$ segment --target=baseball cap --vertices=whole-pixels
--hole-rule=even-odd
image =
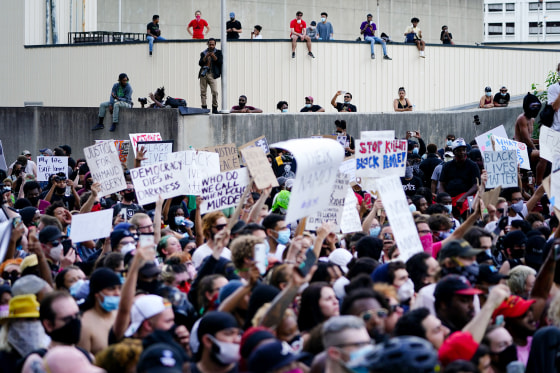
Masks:
[[[71,147],[68,145],[61,145],[58,147],[66,151],[67,155],[70,155],[72,152]]]
[[[262,371],[262,367],[267,367],[267,371],[274,371],[302,358],[308,354],[294,354],[291,348],[287,343],[277,340],[260,346],[251,353],[248,363],[250,371],[255,372]]]
[[[372,14],[370,13],[366,15],[368,16],[366,17],[372,17]]]
[[[308,96],[304,98],[307,100],[313,102],[314,100],[312,96]]]
[[[294,179],[292,178],[288,178],[285,183],[285,188],[287,189],[291,189],[293,187]]]
[[[229,16],[231,17],[229,18],[234,17],[235,17],[235,13],[234,12],[230,12]]]
[[[45,149],[41,149],[40,148],[39,153],[49,155],[47,156],[51,156],[53,155],[53,151],[52,150],[48,148],[43,148]]]
[[[9,304],[9,313],[7,317],[2,319],[2,321],[7,321],[7,319],[24,318],[39,318],[39,310],[40,306],[34,294],[25,294],[23,295],[17,295],[10,299]]]
[[[504,236],[503,242],[502,242],[505,248],[513,248],[514,245],[523,245],[527,243],[527,236],[520,230],[513,230]]]
[[[183,358],[176,348],[166,343],[155,343],[143,351],[139,359],[136,371],[150,373],[182,373]]]
[[[492,91],[490,86],[486,86],[488,87],[485,87],[485,92],[491,92]]]
[[[155,262],[151,261],[149,261],[143,265],[139,271],[139,273],[143,276],[148,278],[157,276],[157,275],[161,273],[161,269],[159,267]]]
[[[248,359],[254,350],[257,345],[266,340],[276,340],[276,338],[269,329],[265,327],[260,326],[258,327],[251,327],[244,332],[241,339],[240,346],[240,354],[243,359]]]
[[[316,26],[316,22],[314,21],[312,21],[310,25],[312,26]]]
[[[435,289],[434,294],[436,301],[443,299],[450,299],[454,295],[475,295],[484,293],[480,290],[473,288],[468,280],[463,276],[452,274],[444,277],[438,282]]]
[[[498,284],[502,279],[508,279],[509,276],[499,273],[498,269],[494,265],[486,264],[479,264],[479,274],[477,279],[477,283],[481,283],[484,282],[488,283],[492,285]]]
[[[439,253],[439,260],[449,257],[469,257],[476,256],[484,250],[479,249],[474,249],[466,240],[462,239],[452,240],[444,246]]]
[[[467,145],[464,139],[463,138],[459,138],[452,142],[452,150],[454,150],[460,147],[467,147]]]
[[[450,151],[444,153],[444,157],[449,157],[453,158],[454,156],[454,154]]]
[[[106,289],[114,286],[121,285],[121,281],[119,276],[112,270],[108,268],[103,267],[97,269],[92,273],[90,277],[89,291],[89,296],[91,297],[104,289]]]
[[[51,242],[58,239],[62,236],[61,231],[55,226],[48,226],[44,228],[39,232],[39,241],[44,244]]]
[[[117,247],[122,239],[126,237],[133,237],[132,233],[128,230],[122,229],[115,229],[110,233],[111,246],[113,249],[117,248]]]
[[[126,337],[131,337],[140,327],[143,321],[161,313],[167,308],[171,307],[171,304],[158,295],[149,294],[147,295],[141,296],[134,301],[131,310],[131,323],[124,335]]]
[[[26,268],[31,267],[37,266],[38,264],[38,259],[36,254],[31,254],[24,258],[20,265],[20,270],[23,272]]]
[[[30,151],[29,150],[25,150],[20,154],[25,155],[32,155]]]
[[[233,226],[231,230],[231,233],[234,234],[240,233],[245,227],[246,226],[246,222],[242,220],[238,220]]]
[[[475,341],[470,333],[458,331],[451,334],[443,343],[438,351],[439,359],[442,365],[445,366],[456,360],[463,360],[470,361],[477,351],[479,344]]]
[[[35,275],[25,275],[14,282],[12,286],[12,294],[15,296],[29,294],[36,294],[40,292],[44,288],[49,284],[46,281],[39,277]]]
[[[218,332],[226,329],[235,328],[239,327],[235,318],[231,314],[227,312],[215,311],[211,311],[204,315],[201,320],[198,326],[197,333],[196,333],[199,341],[202,340],[202,337],[207,334],[214,336]]]
[[[352,260],[353,256],[348,250],[342,248],[338,248],[333,251],[328,257],[329,262],[337,265],[341,267],[341,268],[345,275],[348,271],[348,266],[347,268],[348,263]]]
[[[525,314],[531,306],[537,300],[526,300],[516,295],[512,295],[507,299],[494,311],[493,316],[494,320],[498,315],[502,315],[505,318],[516,318],[521,316]]]

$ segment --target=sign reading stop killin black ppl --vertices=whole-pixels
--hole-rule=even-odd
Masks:
[[[372,178],[385,177],[391,175],[404,176],[405,172],[407,157],[407,140],[400,139],[378,138],[374,137],[356,140],[356,151],[355,155],[356,161],[356,176]]]
[[[206,178],[202,180],[202,194],[203,202],[201,206],[201,214],[236,206],[241,203],[240,199],[249,182],[248,168],[243,168],[235,170],[228,171]]]
[[[494,188],[498,186],[502,186],[502,188],[513,187],[518,186],[517,171],[517,154],[515,150],[505,150],[501,151],[483,151],[484,167],[488,174],[488,180],[486,184],[486,188]]]
[[[119,154],[113,141],[103,142],[84,148],[84,152],[90,172],[94,181],[100,183],[101,187],[100,195],[103,196],[118,192],[122,190],[126,189],[126,182],[119,157]]]

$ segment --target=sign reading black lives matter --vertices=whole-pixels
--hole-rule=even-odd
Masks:
[[[122,190],[126,189],[126,182],[119,157],[119,154],[113,141],[103,142],[84,148],[85,157],[94,182],[99,182],[101,186],[100,195],[103,196],[118,192]]]
[[[517,174],[517,154],[515,150],[503,150],[499,151],[483,151],[484,166],[488,173],[488,180],[486,184],[486,188],[494,188],[498,186],[502,186],[502,188],[515,187],[518,185]]]
[[[201,206],[201,214],[236,206],[240,203],[240,199],[249,182],[248,168],[242,168],[236,170],[228,171],[206,178],[202,180],[202,196],[204,200]]]

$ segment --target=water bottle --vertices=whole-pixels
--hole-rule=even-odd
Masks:
[[[522,362],[518,361],[513,361],[509,363],[506,368],[506,373],[524,373],[525,371],[525,367]]]
[[[71,186],[66,186],[65,191],[65,196],[68,197],[71,195]]]

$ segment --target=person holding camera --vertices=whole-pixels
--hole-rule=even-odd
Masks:
[[[393,60],[387,55],[386,43],[384,40],[374,35],[377,29],[375,24],[372,19],[372,14],[367,14],[367,20],[363,22],[360,27],[361,33],[364,37],[364,40],[370,42],[371,52],[371,59],[375,59],[374,46],[376,42],[381,43],[383,52],[384,56],[383,59],[388,60]]]
[[[218,113],[218,86],[217,79],[220,78],[222,69],[223,57],[221,50],[216,48],[216,41],[214,38],[210,38],[207,43],[208,48],[201,53],[199,61],[200,70],[198,76],[200,80],[201,100],[201,106],[203,109],[207,109],[207,86],[210,85],[212,96],[212,113]]]
[[[161,31],[159,28],[159,15],[153,15],[152,20],[147,26],[147,37],[146,37],[149,43],[149,55],[152,56],[153,46],[154,41],[162,41],[167,40],[160,36],[161,35]]]
[[[165,108],[166,106],[164,102],[165,98],[165,92],[164,87],[161,87],[156,89],[155,93],[149,93],[149,98],[154,102],[147,107],[149,108]],[[145,108],[145,105],[147,105],[147,100],[147,97],[137,98],[140,103],[142,108]]]

